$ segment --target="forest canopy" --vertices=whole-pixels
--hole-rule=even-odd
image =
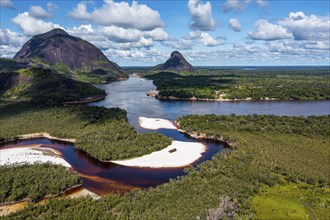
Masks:
[[[246,71],[237,69],[227,70],[216,70],[200,70],[194,74],[180,74],[168,72],[161,72],[153,74],[147,74],[143,76],[153,80],[159,91],[158,98],[164,98],[173,97],[185,99],[189,99],[194,97],[198,99],[244,99],[261,100],[268,99],[291,100],[322,100],[330,98],[330,88],[329,84],[330,78],[330,69],[324,69],[290,70],[256,70]]]

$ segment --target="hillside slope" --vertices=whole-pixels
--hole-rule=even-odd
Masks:
[[[123,72],[123,70],[115,63],[109,60],[102,52],[102,51],[92,44],[80,38],[72,36],[61,29],[54,29],[46,33],[37,35],[28,40],[17,54],[14,57],[15,60],[27,60],[44,67],[52,67],[61,72],[69,74],[78,80],[92,82],[108,81],[127,77]]]
[[[28,101],[36,104],[47,105],[59,105],[65,102],[77,101],[92,97],[100,96],[99,97],[105,96],[105,92],[97,88],[92,85],[74,80],[56,72],[54,70],[38,68],[26,68],[28,69],[23,69],[13,72],[0,72],[0,98],[9,100]]]
[[[165,71],[167,70],[177,72],[187,71],[188,72],[195,72],[196,69],[184,58],[182,54],[177,51],[173,51],[171,54],[171,56],[165,63],[161,64],[158,65],[152,68],[152,71]]]

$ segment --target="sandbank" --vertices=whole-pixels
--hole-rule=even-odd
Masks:
[[[165,119],[155,118],[153,118],[139,117],[139,123],[142,128],[153,130],[164,129],[177,129],[175,125],[170,121]]]
[[[187,166],[199,159],[206,150],[206,146],[200,143],[193,142],[172,141],[172,144],[166,148],[159,151],[153,152],[153,153],[136,158],[125,160],[121,160],[111,161],[117,164],[128,166],[147,167],[157,168],[182,167]]]
[[[61,165],[66,167],[70,167],[72,166],[68,163],[62,158],[58,156],[57,157],[57,152],[51,149],[47,148],[37,147],[39,148],[33,148],[19,147],[17,148],[13,148],[0,150],[0,165],[11,165],[16,164],[14,165],[23,164],[45,163],[49,163]]]
[[[50,135],[49,133],[42,132],[40,133],[36,133],[20,135],[19,136],[18,135],[19,139],[23,139],[38,138],[46,138],[56,140],[68,142],[72,142],[72,143],[76,142],[76,139],[71,138],[73,139],[58,138]]]

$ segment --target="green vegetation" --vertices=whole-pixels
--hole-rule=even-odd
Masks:
[[[137,134],[133,127],[128,124],[125,110],[114,108],[109,109],[102,107],[80,106],[57,107],[49,108],[36,108],[23,103],[18,104],[7,102],[0,104],[0,139],[10,139],[22,134],[45,132],[60,138],[76,138],[77,142],[75,143],[76,147],[85,151],[98,159],[107,160],[121,159],[140,156],[162,149],[170,144],[170,139],[156,133]]]
[[[165,98],[171,96],[184,99],[188,99],[192,97],[206,99],[245,99],[250,98],[254,100],[261,100],[266,98],[270,98],[284,100],[319,100],[330,99],[330,73],[329,69],[301,70],[262,70],[246,71],[232,69],[234,70],[201,70],[196,74],[179,74],[168,72],[161,72],[154,74],[145,75],[145,77],[152,79],[160,92],[159,97]]]
[[[297,211],[295,215],[301,217],[307,213],[310,219],[327,219],[330,213],[329,166],[329,138],[330,116],[312,117],[246,116],[223,116],[208,115],[204,116],[186,116],[179,119],[180,126],[187,131],[201,134],[203,133],[227,140],[235,145],[235,150],[226,150],[214,156],[211,160],[201,164],[196,168],[187,168],[187,175],[164,184],[147,190],[134,190],[124,195],[109,195],[97,200],[87,198],[51,201],[41,206],[31,206],[6,218],[10,219],[25,219],[29,218],[44,219],[184,219],[204,219],[209,215],[224,216],[221,210],[224,206],[229,208],[227,216],[232,216],[246,218],[283,218],[290,219],[293,210]],[[271,211],[269,205],[280,211],[268,216]],[[260,199],[267,199],[266,203],[261,206]],[[279,201],[287,206],[280,206]],[[282,215],[287,212],[291,215]]]
[[[0,190],[0,203],[13,201],[17,201],[28,198],[32,201],[36,201],[48,195],[56,195],[65,190],[71,187],[82,183],[79,177],[70,173],[67,169],[63,167],[58,165],[44,164],[36,164],[32,165],[8,166],[0,166],[1,179]]]
[[[264,186],[261,190],[260,194],[254,197],[252,201],[252,205],[256,211],[255,218],[260,219],[315,219],[327,216],[329,211],[325,207],[329,203],[328,198],[329,198],[327,193],[325,193],[323,189],[315,189],[315,187],[312,187],[307,184],[291,184],[285,185],[277,185],[273,187]],[[316,215],[309,215],[314,213],[319,213]],[[318,204],[317,206],[313,205],[314,204]]]
[[[16,60],[8,58],[0,58],[0,72],[10,72],[23,68],[28,68],[26,67],[30,64],[26,61]]]
[[[105,95],[105,92],[89,84],[76,81],[49,69],[33,68],[26,69],[21,69],[14,72],[0,72],[0,98],[29,101],[34,104],[51,106],[60,105],[68,101],[75,101],[92,96]]]
[[[105,74],[100,74],[93,72],[89,72],[78,70],[76,70],[71,72],[72,73],[72,77],[76,80],[87,83],[104,83],[117,80],[115,77]]]

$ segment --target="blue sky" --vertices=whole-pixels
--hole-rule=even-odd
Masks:
[[[100,48],[110,60],[117,62],[120,66],[151,66],[165,61],[173,50],[179,50],[193,65],[200,66],[270,65],[329,65],[329,31],[330,26],[329,15],[329,0],[280,0],[274,1],[268,0],[232,0],[214,1],[194,0],[164,1],[155,0],[133,1],[56,1],[0,0],[1,4],[0,51],[2,57],[12,57],[22,46],[26,41],[34,35],[46,32],[57,27],[62,28],[72,35],[88,40]]]

